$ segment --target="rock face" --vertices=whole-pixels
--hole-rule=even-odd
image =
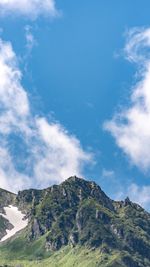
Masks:
[[[0,189],[0,213],[3,213],[4,211],[4,209],[3,208],[13,204],[15,203],[16,195],[12,193],[2,189]]]
[[[26,216],[29,220],[29,224],[26,233],[26,240],[31,243],[44,238],[43,249],[46,251],[56,251],[65,246],[75,247],[78,245],[83,247],[85,246],[91,249],[99,249],[100,253],[108,254],[113,253],[123,253],[117,266],[117,262],[108,266],[146,267],[150,266],[150,214],[136,204],[131,202],[128,197],[125,201],[116,202],[107,197],[106,195],[96,183],[83,180],[74,176],[68,179],[60,185],[56,185],[44,190],[36,190],[32,189],[19,192],[17,196],[13,197],[9,196],[5,203],[9,204],[10,200],[15,201],[16,205],[23,211],[26,212]],[[0,223],[0,233],[2,228]]]
[[[9,221],[2,216],[0,214],[0,241],[7,233],[6,231],[7,229],[10,230],[14,227],[9,223]]]
[[[12,193],[2,189],[0,189],[0,213],[6,214],[5,213],[4,207],[8,207],[9,205],[14,204],[16,197],[16,195]],[[6,230],[11,230],[13,227],[9,222],[7,219],[0,215],[0,241],[6,234]]]

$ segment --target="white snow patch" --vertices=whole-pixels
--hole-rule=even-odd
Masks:
[[[0,240],[0,242],[2,242],[6,240],[14,235],[19,231],[25,228],[28,224],[28,219],[24,219],[25,215],[26,214],[24,214],[20,211],[19,211],[17,207],[9,205],[11,206],[7,207],[4,207],[5,213],[6,213],[5,215],[1,213],[0,214],[2,216],[7,219],[10,223],[12,226],[13,224],[13,229],[11,230],[6,230],[7,234]]]

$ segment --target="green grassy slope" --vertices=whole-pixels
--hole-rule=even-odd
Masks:
[[[127,258],[126,254],[115,251],[109,254],[106,254],[99,251],[101,250],[95,249],[97,250],[92,250],[85,248],[77,246],[76,248],[65,247],[49,256],[49,258],[43,260],[37,259],[39,260],[18,260],[2,259],[2,254],[1,257],[0,262],[1,266],[3,266],[7,264],[8,266],[17,267],[15,266],[24,267],[37,267],[35,266],[44,267],[96,267],[123,267],[127,266],[123,263],[122,258],[126,256]]]

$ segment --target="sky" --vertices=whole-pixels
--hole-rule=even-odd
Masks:
[[[0,187],[15,192],[27,188],[43,188],[56,183],[60,183],[70,176],[75,175],[97,182],[108,195],[115,200],[119,200],[129,196],[131,200],[140,204],[146,209],[150,211],[150,55],[150,35],[149,0],[140,1],[100,0],[65,1],[55,0],[0,0]]]

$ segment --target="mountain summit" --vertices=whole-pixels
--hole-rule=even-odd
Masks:
[[[7,240],[0,243],[0,262],[9,264],[6,266],[16,266],[16,260],[23,266],[37,266],[34,262],[38,260],[39,266],[58,266],[67,267],[77,266],[124,267],[150,267],[150,214],[137,204],[133,203],[127,198],[123,201],[114,201],[109,198],[95,182],[87,181],[73,176],[68,179],[59,185],[55,185],[43,190],[37,190],[33,189],[21,191],[16,195],[1,189],[0,192],[0,241]],[[8,231],[10,231],[15,227],[11,219],[11,215],[8,219],[6,211],[13,208],[13,217],[16,211],[22,227],[18,233],[14,231],[14,235],[9,238]]]

